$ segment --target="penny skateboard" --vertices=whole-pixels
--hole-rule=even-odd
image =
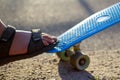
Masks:
[[[96,13],[79,23],[59,36],[58,35],[58,39],[59,43],[51,50],[47,52],[52,53],[57,53],[58,56],[64,61],[70,61],[70,62],[75,68],[79,70],[83,70],[87,68],[90,62],[90,60],[88,56],[83,54],[83,52],[81,52],[80,47],[80,42],[99,32],[104,30],[117,23],[120,22],[120,2],[118,3],[113,5]]]

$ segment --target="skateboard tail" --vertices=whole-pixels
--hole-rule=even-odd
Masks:
[[[104,30],[117,23],[120,22],[120,2],[118,3],[113,5],[107,8],[96,13],[84,20],[80,23],[79,23],[64,33],[59,36],[58,38],[59,42],[58,45],[51,50],[47,52],[53,53],[57,52],[61,52],[80,42],[89,37],[99,32]]]

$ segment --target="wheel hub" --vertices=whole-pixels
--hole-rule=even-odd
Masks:
[[[82,59],[79,60],[79,64],[82,66],[85,65],[86,61],[86,60],[82,58]]]

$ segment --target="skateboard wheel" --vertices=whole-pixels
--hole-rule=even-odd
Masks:
[[[63,61],[70,61],[70,57],[68,55],[67,57],[66,51],[58,53],[57,52],[57,56]]]
[[[70,61],[71,65],[78,70],[84,70],[89,66],[90,60],[88,56],[86,55],[84,55],[80,52],[77,53],[71,56]]]

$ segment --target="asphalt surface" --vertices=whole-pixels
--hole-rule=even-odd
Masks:
[[[89,16],[100,10],[105,8],[120,1],[120,0],[80,0],[0,0],[0,19],[6,24],[12,25],[16,27],[18,29],[30,30],[33,28],[41,28],[43,32],[49,33],[49,34],[57,36],[64,32],[68,29],[75,25]],[[120,42],[120,36],[119,38],[120,32],[120,27],[119,29],[120,23],[116,24],[118,25],[114,25],[114,27],[112,27],[84,41],[83,40],[82,46],[81,44],[83,50],[98,50],[115,49],[119,49]]]

